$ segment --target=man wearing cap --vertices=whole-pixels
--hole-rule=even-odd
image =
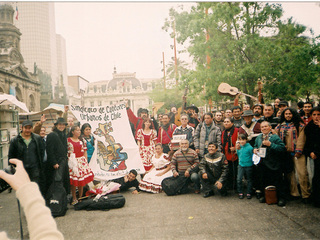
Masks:
[[[253,147],[255,142],[255,138],[261,133],[260,125],[261,124],[257,122],[253,122],[253,118],[254,114],[252,111],[253,110],[245,110],[242,116],[245,122],[239,129],[239,134],[244,134],[246,135],[251,146]]]
[[[43,161],[45,146],[40,136],[32,132],[33,128],[33,123],[29,120],[25,120],[22,124],[22,129],[20,133],[10,141],[10,144],[8,156],[8,160],[13,159],[11,158],[16,158],[22,161],[31,181],[36,182],[39,186],[41,193],[44,194],[45,187],[44,168],[44,163]]]
[[[46,167],[47,189],[48,189],[53,181],[55,169],[60,169],[62,176],[63,185],[68,195],[70,191],[70,182],[69,169],[67,159],[67,151],[68,153],[67,144],[66,127],[68,124],[64,118],[58,118],[52,130],[52,132],[47,135],[46,147],[47,155],[47,169]]]
[[[282,111],[289,106],[288,102],[284,100],[283,100],[279,102],[279,109],[277,113],[278,116],[281,115]]]

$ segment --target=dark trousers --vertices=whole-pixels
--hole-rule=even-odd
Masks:
[[[213,176],[211,172],[207,172],[208,179],[203,179],[202,175],[200,176],[200,180],[203,188],[203,192],[208,193],[206,192],[213,191],[215,187],[215,183],[216,183],[218,179]],[[226,189],[223,183],[222,189],[219,190],[220,193],[222,193],[226,191]]]
[[[284,187],[283,185],[281,169],[277,170],[272,170],[267,167],[263,164],[258,164],[257,168],[258,180],[257,187],[259,188],[256,190],[260,190],[264,196],[266,186],[274,186],[276,187],[278,199],[283,198],[281,199],[285,199]]]
[[[247,182],[247,194],[252,194],[252,171],[253,167],[251,166],[247,167],[243,167],[239,165],[238,166],[237,184],[237,189],[238,193],[243,193],[243,185],[242,180],[244,176],[246,176]]]
[[[231,189],[236,190],[237,183],[238,161],[239,160],[233,161],[229,161],[228,159],[228,171],[226,185],[227,189]]]
[[[314,204],[316,207],[320,207],[320,158],[318,158],[314,160],[314,175],[312,181],[312,192],[314,203]]]

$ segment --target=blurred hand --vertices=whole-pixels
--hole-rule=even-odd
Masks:
[[[185,175],[184,173],[185,177],[190,177],[190,175],[188,171],[185,171]]]
[[[207,173],[203,173],[202,176],[203,179],[208,179],[208,177]]]
[[[178,172],[174,172],[173,176],[175,177],[179,176],[179,173]]]
[[[42,113],[40,120],[41,123],[43,123],[47,120],[44,113],[43,115]]]
[[[16,171],[14,175],[8,174],[6,173],[2,170],[0,170],[0,178],[1,178],[7,182],[14,190],[17,190],[22,186],[31,181],[28,175],[23,166],[23,162],[17,159],[10,159],[9,162],[16,165]]]
[[[218,181],[217,181],[215,185],[216,185],[219,190],[222,188],[222,183]]]

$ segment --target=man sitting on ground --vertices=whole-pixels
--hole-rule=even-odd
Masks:
[[[112,181],[120,184],[120,191],[125,191],[132,187],[135,187],[135,190],[131,192],[133,193],[131,194],[138,194],[140,190],[139,187],[139,183],[137,179],[136,180],[137,175],[137,171],[133,169],[131,170],[130,170],[129,174],[128,174],[123,177],[116,179],[112,180]]]
[[[195,193],[199,194],[200,192],[200,179],[198,174],[198,170],[199,160],[198,155],[193,149],[189,148],[189,140],[185,139],[180,141],[180,149],[175,152],[172,158],[171,163],[171,167],[173,174],[174,177],[178,177],[180,175],[189,178],[186,184],[187,184],[191,181],[194,183]]]
[[[225,162],[225,155],[218,151],[218,147],[217,143],[210,142],[208,145],[208,153],[201,159],[199,167],[200,169],[199,174],[201,177],[201,181],[203,188],[204,193],[203,197],[206,198],[210,196],[214,195],[214,185],[220,190],[221,195],[226,195],[226,191],[224,189],[224,184],[227,178],[228,170],[228,166]]]

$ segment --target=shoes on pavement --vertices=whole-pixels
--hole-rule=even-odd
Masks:
[[[306,204],[310,204],[311,203],[311,199],[309,198],[302,198],[302,203]]]
[[[262,197],[262,193],[260,191],[256,191],[256,198],[259,199]]]
[[[205,198],[209,197],[214,195],[214,192],[213,191],[209,191],[207,192],[202,196]]]
[[[252,197],[252,195],[251,194],[247,194],[247,199],[251,199]]]
[[[244,197],[243,193],[240,193],[239,195],[239,199],[243,199]]]
[[[282,207],[286,205],[286,201],[285,200],[280,198],[277,205],[281,207]]]
[[[265,203],[266,201],[264,196],[263,195],[260,199],[259,197],[259,202],[261,203]]]

